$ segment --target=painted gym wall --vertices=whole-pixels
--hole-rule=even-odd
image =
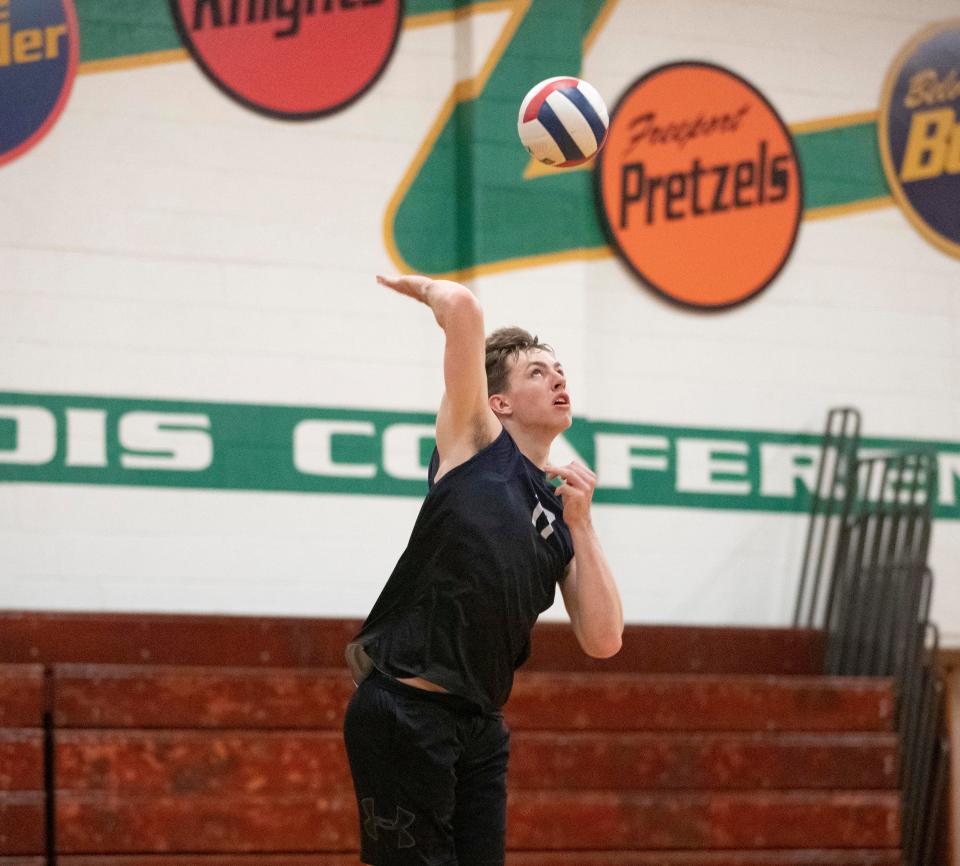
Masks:
[[[932,442],[940,453],[941,485],[931,556],[937,582],[933,608],[947,644],[960,645],[960,263],[921,238],[878,182],[875,124],[883,78],[901,47],[922,27],[957,13],[953,0],[814,0],[800,4],[722,0],[508,0],[479,3],[409,0],[396,51],[378,82],[347,109],[313,121],[286,122],[249,111],[215,88],[181,47],[165,1],[80,0],[80,70],[63,115],[42,142],[0,170],[0,607],[363,616],[404,546],[419,507],[432,418],[440,397],[442,336],[427,309],[377,287],[373,275],[405,268],[459,273],[484,304],[487,328],[521,323],[552,343],[567,369],[576,423],[553,456],[587,458],[600,475],[594,515],[632,622],[785,624],[790,620],[803,546],[809,461],[830,406],[859,406],[871,446]],[[612,107],[631,82],[659,64],[694,57],[741,74],[763,93],[794,132],[810,189],[796,245],[779,277],[755,299],[727,311],[697,312],[663,301],[615,257],[598,231],[589,172],[527,172],[527,157],[442,159],[449,124],[465,111],[461,134],[501,101],[511,122],[527,87],[552,74],[582,74]],[[829,197],[830,182],[866,176],[860,198]],[[815,135],[845,129],[851,142],[817,156]],[[454,250],[432,228],[440,212],[458,225]]]

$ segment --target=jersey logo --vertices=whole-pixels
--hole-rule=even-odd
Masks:
[[[552,512],[544,508],[540,502],[537,496],[537,503],[532,513],[532,522],[544,539],[549,538],[554,532],[552,524],[555,522],[556,518]]]

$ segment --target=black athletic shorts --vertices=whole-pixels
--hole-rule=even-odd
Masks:
[[[362,861],[373,866],[500,866],[504,863],[507,765],[509,753],[509,732],[500,713],[484,714],[477,705],[462,697],[414,688],[375,671],[358,686],[347,708],[344,725],[344,736],[358,802]]]

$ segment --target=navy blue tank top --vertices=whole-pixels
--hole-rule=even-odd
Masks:
[[[407,546],[346,656],[358,680],[358,656],[393,677],[420,677],[477,703],[486,712],[494,711],[505,703],[511,691],[514,671],[530,653],[530,632],[540,613],[553,604],[555,589],[574,553],[570,534],[562,518],[562,503],[540,469],[523,455],[505,429],[496,440],[434,482],[439,460],[435,449],[428,474],[429,489]]]

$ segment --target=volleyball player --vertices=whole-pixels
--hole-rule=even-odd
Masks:
[[[429,307],[445,336],[443,367],[445,389],[436,420],[436,446],[428,472],[429,489],[407,546],[346,656],[358,686],[346,712],[344,734],[359,808],[362,862],[376,866],[498,866],[504,862],[507,766],[510,736],[500,711],[511,691],[514,671],[530,654],[530,632],[539,614],[552,605],[558,584],[578,642],[591,657],[610,657],[620,649],[623,623],[620,595],[590,517],[596,476],[579,462],[557,467],[547,462],[552,441],[571,425],[572,411],[564,370],[550,347],[520,328],[503,328],[485,339],[483,310],[472,292],[457,283],[418,276],[377,277],[382,285]]]

